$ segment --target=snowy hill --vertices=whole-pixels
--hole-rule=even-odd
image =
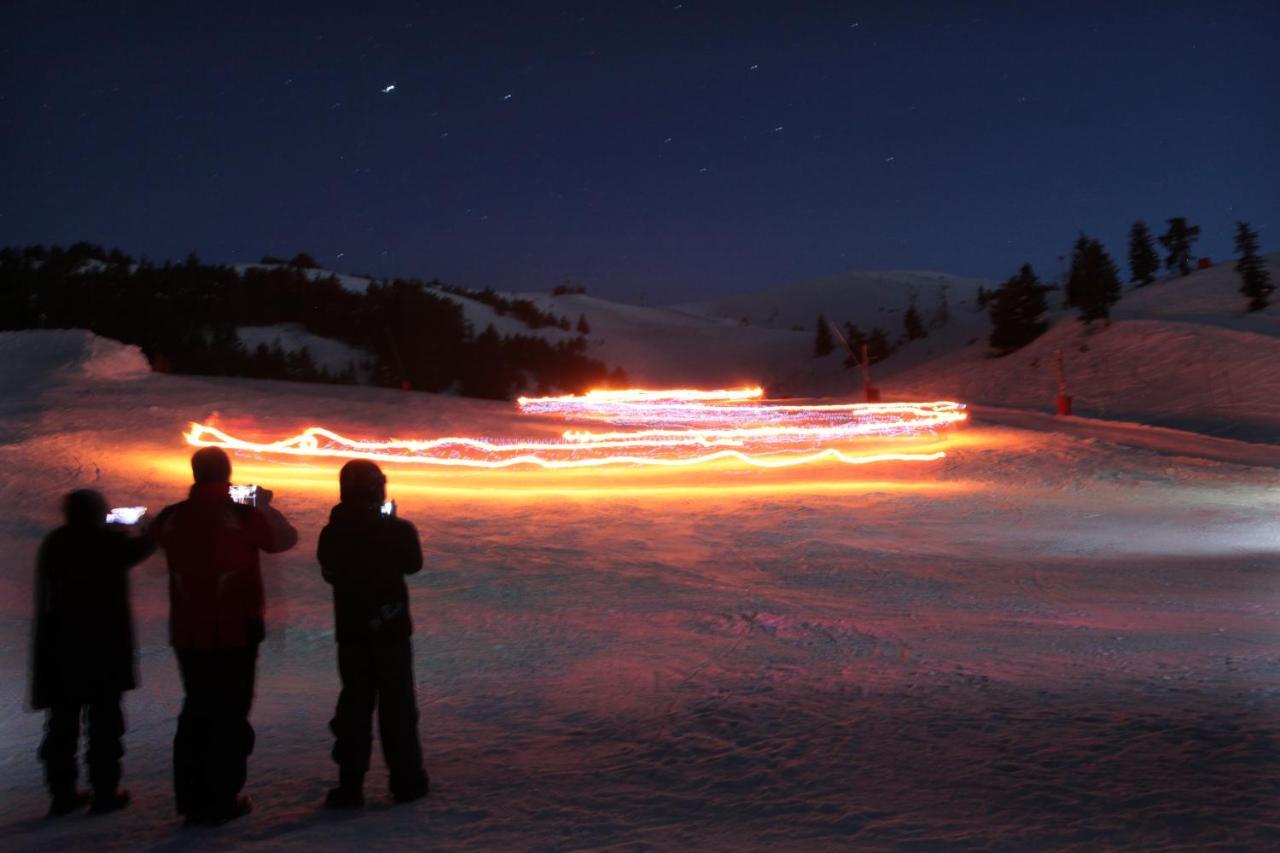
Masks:
[[[850,273],[712,301],[665,307],[636,306],[582,294],[512,293],[500,295],[529,300],[540,309],[576,322],[580,315],[589,322],[588,355],[624,369],[636,385],[729,385],[760,382],[774,395],[848,395],[861,381],[856,371],[844,369],[841,349],[822,359],[812,358],[814,323],[818,312],[837,322],[852,321],[865,332],[878,325],[895,341],[901,334],[903,312],[913,295],[927,325],[938,311],[945,291],[948,322],[930,327],[926,338],[901,347],[873,370],[876,383],[888,397],[955,398],[977,403],[1044,410],[1052,407],[1057,382],[1051,369],[1055,352],[1062,350],[1076,413],[1186,428],[1263,441],[1280,438],[1280,402],[1270,390],[1280,386],[1280,308],[1245,314],[1234,267],[1228,263],[1123,293],[1109,326],[1085,329],[1070,312],[1054,307],[1051,330],[1031,345],[999,360],[988,357],[988,313],[975,307],[976,288],[995,283],[934,273]],[[552,327],[535,330],[473,298],[437,291],[460,305],[477,332],[492,324],[503,334],[527,334],[558,341],[577,334]],[[364,289],[370,280],[343,275],[343,286]],[[1280,280],[1280,254],[1269,257],[1273,279]],[[322,277],[329,272],[315,269],[307,274]]]
[[[237,433],[281,437],[315,422],[361,437],[557,435],[563,422],[520,415],[512,404],[375,388],[148,373],[138,351],[78,331],[0,332],[0,757],[0,848],[42,850],[422,848],[480,851],[651,848],[659,850],[1042,849],[1272,849],[1280,762],[1280,641],[1274,592],[1278,471],[1196,457],[1185,434],[1159,455],[1097,439],[975,423],[950,435],[946,459],[922,469],[815,466],[794,473],[714,469],[690,473],[659,489],[638,472],[420,471],[385,465],[400,514],[418,524],[426,565],[409,579],[417,696],[431,796],[413,805],[391,805],[381,758],[375,755],[364,813],[333,815],[319,806],[336,777],[328,724],[338,692],[331,592],[314,561],[318,534],[337,495],[338,460],[307,462],[236,453],[235,479],[265,485],[300,533],[297,548],[262,558],[269,633],[260,653],[252,721],[258,735],[247,782],[254,813],[222,828],[183,829],[173,810],[171,748],[183,692],[167,635],[168,578],[160,555],[130,573],[141,686],[127,695],[124,773],[134,801],[120,814],[49,820],[37,752],[44,716],[24,712],[34,557],[68,490],[98,488],[114,503],[160,507],[185,497],[191,479],[185,425],[212,416]],[[653,323],[714,343],[748,331],[657,309],[635,315],[576,296],[570,300],[609,322]]]
[[[981,403],[1037,409],[1052,408],[1057,386],[1052,367],[1056,351],[1063,352],[1066,378],[1076,413],[1201,430],[1215,434],[1264,441],[1280,440],[1280,304],[1256,313],[1245,313],[1237,274],[1230,262],[1126,292],[1113,311],[1113,322],[1087,328],[1075,319],[1075,312],[1056,311],[1052,327],[1031,345],[1002,358],[990,359],[985,338],[958,351],[890,374],[884,383],[894,397],[945,396]],[[1273,282],[1280,280],[1280,255],[1267,258]]]
[[[985,335],[986,317],[973,311],[977,287],[992,283],[935,273],[907,272],[849,273],[717,300],[654,308],[615,303],[583,295],[519,294],[549,311],[572,318],[582,313],[591,325],[591,353],[628,371],[628,375],[643,382],[722,384],[738,382],[759,382],[776,394],[846,393],[858,380],[842,366],[846,355],[840,349],[824,359],[812,358],[816,318],[820,312],[836,323],[852,322],[866,332],[878,326],[894,341],[902,334],[903,313],[913,295],[926,324],[936,317],[945,291],[949,321],[931,330],[929,337],[901,350],[894,363],[898,369],[960,348],[976,337]]]

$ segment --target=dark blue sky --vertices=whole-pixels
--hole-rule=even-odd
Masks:
[[[179,258],[194,248],[205,260],[238,261],[305,250],[339,271],[434,276],[469,287],[544,290],[570,277],[598,295],[654,303],[736,292],[854,269],[928,269],[1003,279],[1026,260],[1050,276],[1080,229],[1101,238],[1122,265],[1129,222],[1185,215],[1204,229],[1200,253],[1229,256],[1232,221],[1245,218],[1261,231],[1264,249],[1280,249],[1280,2],[770,3],[645,2],[269,3],[16,2],[0,5],[0,245],[92,240],[156,259]]]

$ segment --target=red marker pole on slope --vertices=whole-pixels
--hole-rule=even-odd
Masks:
[[[880,394],[879,389],[873,386],[872,382],[868,352],[868,345],[864,343],[860,346],[861,356],[861,363],[863,375],[863,385],[865,402],[871,403],[880,401]]]
[[[1058,387],[1058,391],[1056,399],[1056,413],[1061,416],[1069,416],[1072,412],[1072,397],[1068,394],[1063,366],[1063,352],[1059,350],[1055,352],[1054,365]]]

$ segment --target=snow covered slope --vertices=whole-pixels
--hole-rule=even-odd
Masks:
[[[614,303],[583,295],[520,294],[549,310],[572,318],[583,313],[592,327],[592,353],[619,365],[641,381],[723,383],[745,381],[762,383],[774,394],[846,393],[861,381],[843,367],[845,355],[840,350],[823,359],[812,358],[817,316],[821,313],[836,323],[852,322],[866,332],[880,326],[893,342],[903,334],[903,314],[913,296],[930,336],[902,349],[895,357],[894,370],[956,350],[986,334],[986,315],[973,310],[977,288],[991,282],[926,272],[877,272],[844,274],[717,300],[653,308]],[[947,303],[945,324],[936,324],[944,294]]]
[[[562,478],[490,471],[426,476],[388,464],[389,491],[423,536],[425,570],[409,579],[421,731],[433,791],[420,803],[393,807],[376,753],[364,813],[333,815],[319,805],[336,776],[327,725],[338,693],[330,595],[314,560],[317,535],[337,494],[337,465],[236,456],[236,480],[265,484],[301,533],[295,550],[263,558],[269,622],[252,717],[258,735],[248,780],[254,813],[220,829],[182,830],[171,803],[171,745],[182,692],[166,633],[168,579],[158,556],[132,572],[142,686],[127,696],[125,778],[134,802],[120,814],[49,821],[36,752],[43,717],[24,711],[33,557],[67,490],[96,487],[115,502],[160,507],[185,496],[190,476],[183,427],[214,412],[235,431],[278,436],[318,421],[359,436],[534,435],[558,432],[560,422],[522,417],[506,404],[377,389],[151,374],[130,368],[127,350],[71,332],[0,333],[7,378],[0,415],[0,849],[34,850],[265,849],[619,850],[1080,849],[1268,849],[1275,846],[1280,755],[1280,610],[1278,595],[1280,472],[1197,458],[1201,445],[1168,432],[1160,454],[1084,437],[985,425],[954,432],[946,459],[925,469],[820,467],[796,473],[715,470],[655,489],[624,474]],[[115,379],[90,378],[90,363]]]
[[[327,370],[334,375],[340,374],[349,368],[354,370],[361,381],[367,381],[371,371],[372,358],[368,353],[338,340],[308,333],[300,324],[288,323],[269,326],[244,326],[237,329],[238,337],[246,349],[252,352],[261,344],[270,348],[277,345],[286,353],[299,351],[305,347],[316,366]]]
[[[990,359],[985,338],[966,348],[889,375],[883,386],[894,397],[943,396],[990,404],[1039,409],[1052,408],[1057,389],[1053,366],[1054,355],[1061,350],[1075,413],[1188,428],[1239,438],[1280,443],[1280,305],[1274,303],[1263,312],[1245,313],[1237,275],[1230,262],[1183,277],[1125,291],[1109,325],[1096,324],[1088,328],[1075,319],[1075,312],[1056,311],[1050,331],[1028,346],[1003,358]],[[1280,281],[1280,254],[1268,256],[1273,281]]]

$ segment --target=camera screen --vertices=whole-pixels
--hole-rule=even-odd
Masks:
[[[144,506],[135,506],[133,507],[124,507],[112,508],[106,516],[106,523],[113,524],[132,525],[137,523],[145,514],[148,509]]]
[[[229,492],[231,499],[237,503],[250,506],[256,506],[256,502],[258,489],[258,485],[233,485],[229,486]]]

